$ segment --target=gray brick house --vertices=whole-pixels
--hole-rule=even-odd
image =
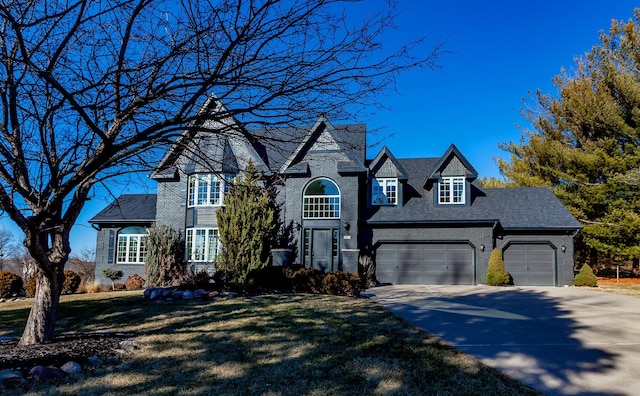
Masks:
[[[453,144],[439,157],[417,158],[396,158],[386,146],[372,160],[366,157],[366,129],[363,124],[335,125],[322,116],[312,127],[286,128],[246,132],[235,120],[228,121],[233,131],[224,134],[186,132],[149,175],[158,183],[157,194],[122,195],[89,221],[98,229],[96,256],[96,277],[100,280],[102,267],[115,266],[124,270],[126,276],[143,272],[145,228],[156,222],[167,223],[182,233],[186,246],[186,259],[194,268],[214,271],[219,245],[215,211],[224,204],[224,195],[235,177],[251,160],[265,176],[265,181],[276,183],[283,221],[293,222],[298,245],[295,263],[328,271],[340,270],[358,272],[358,254],[371,254],[376,264],[376,274],[379,282],[399,284],[476,284],[484,282],[491,250],[495,247],[501,249],[507,269],[517,285],[567,285],[573,281],[573,238],[581,225],[547,188],[487,189],[479,186],[475,169]],[[250,137],[267,135],[280,140],[265,142]],[[220,125],[207,125],[214,132]]]

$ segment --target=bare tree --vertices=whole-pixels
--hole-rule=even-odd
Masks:
[[[222,121],[234,116],[246,124],[281,125],[310,120],[322,112],[337,120],[352,117],[367,108],[374,109],[381,91],[392,88],[398,71],[419,66],[434,67],[442,51],[439,43],[428,47],[419,40],[387,50],[379,39],[392,24],[394,7],[381,3],[379,12],[364,19],[351,12],[359,5],[335,0],[210,0],[163,1],[159,0],[0,0],[0,208],[25,232],[25,246],[38,265],[36,297],[19,344],[42,343],[53,336],[64,266],[70,254],[69,233],[94,186],[106,179],[143,168],[185,128],[196,130],[205,120]],[[214,93],[219,100],[207,100]]]

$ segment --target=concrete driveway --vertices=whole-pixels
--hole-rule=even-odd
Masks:
[[[548,395],[640,395],[640,298],[616,295],[587,289],[563,287],[517,287],[505,288],[482,286],[383,286],[367,290],[373,299],[391,311],[443,339],[462,351]]]

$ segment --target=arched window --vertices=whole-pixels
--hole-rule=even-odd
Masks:
[[[147,234],[144,227],[132,226],[123,229],[118,233],[117,256],[117,263],[122,264],[137,264],[144,263],[147,254],[146,241]]]
[[[332,180],[322,178],[315,180],[308,184],[304,191],[303,198],[303,219],[331,219],[340,218],[340,193],[336,184]]]

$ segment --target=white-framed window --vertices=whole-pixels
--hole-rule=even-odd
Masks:
[[[137,264],[144,263],[147,253],[146,239],[147,235],[145,228],[133,226],[122,229],[118,234],[116,262],[119,264]]]
[[[397,205],[398,197],[398,180],[395,178],[376,178],[372,180],[372,204],[377,205]]]
[[[220,249],[220,242],[218,228],[190,228],[186,230],[186,259],[190,262],[214,262]]]
[[[215,174],[195,174],[188,177],[188,199],[187,197],[189,207],[198,206],[219,206],[223,204],[224,196],[229,191],[229,187],[234,177],[230,175],[225,175],[221,177]]]
[[[303,196],[303,219],[331,219],[340,218],[340,193],[336,184],[332,180],[321,178],[313,181],[305,188]]]
[[[439,180],[439,204],[465,204],[465,177],[444,177]]]

